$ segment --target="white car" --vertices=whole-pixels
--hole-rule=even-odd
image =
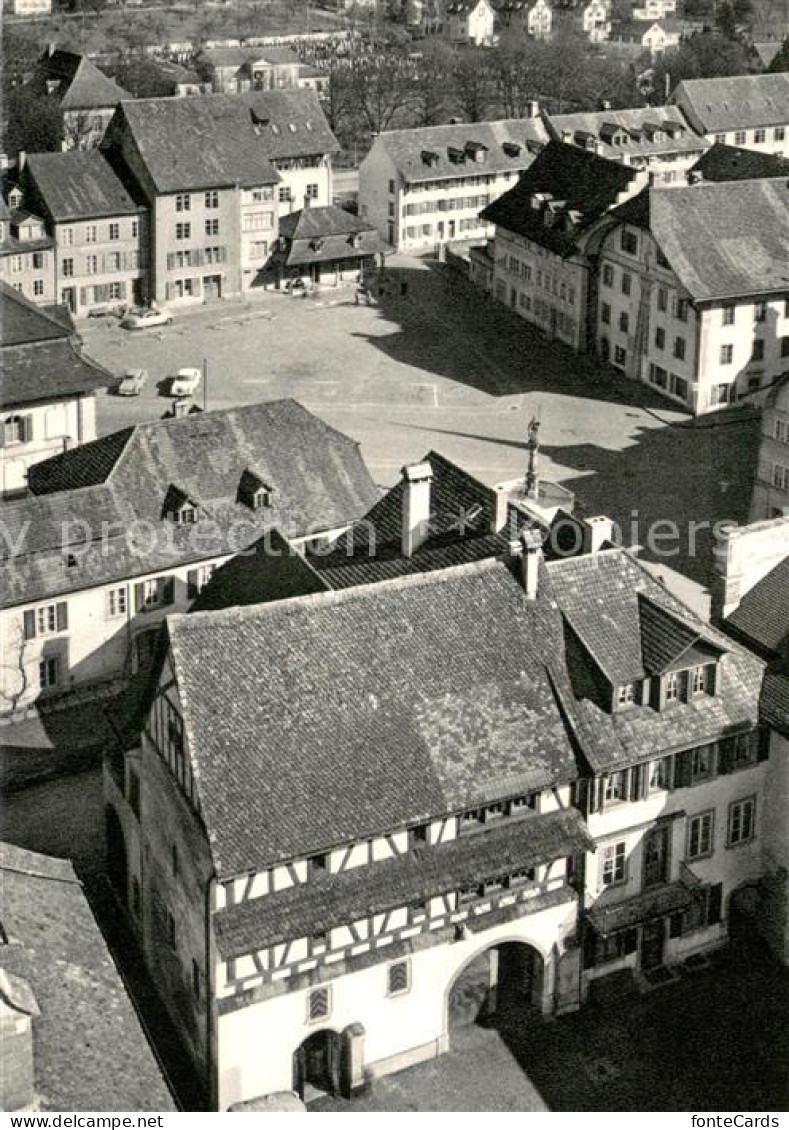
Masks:
[[[196,368],[183,368],[178,370],[177,374],[170,379],[169,395],[176,397],[187,397],[193,395],[197,390],[200,384],[201,376],[201,370]]]
[[[117,387],[116,393],[120,396],[139,396],[146,384],[148,379],[148,371],[141,369],[137,369],[127,371]]]
[[[120,323],[122,328],[133,330],[140,330],[152,327],[172,324],[173,320],[172,315],[165,310],[154,306],[149,308],[133,307],[126,311]]]

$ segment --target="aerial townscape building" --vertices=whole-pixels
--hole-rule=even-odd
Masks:
[[[29,91],[59,109],[63,125],[63,149],[90,149],[98,146],[118,103],[131,97],[129,93],[102,72],[87,56],[55,47],[50,45],[41,57],[28,86]]]
[[[21,193],[16,192],[12,194],[13,207],[0,198],[0,281],[32,301],[46,305],[55,303],[55,252],[53,240],[46,231],[44,222],[40,217],[32,215],[21,207]]]
[[[445,19],[449,41],[454,44],[470,44],[476,46],[490,46],[493,41],[496,22],[496,12],[490,0],[453,0],[445,6]]]
[[[784,156],[789,154],[787,139],[789,128],[789,73],[782,72],[773,74],[745,75],[717,78],[684,80],[678,84],[670,99],[683,111],[692,128],[712,141]]]
[[[765,400],[761,416],[761,432],[756,479],[754,486],[750,514],[752,520],[767,519],[789,515],[789,372],[784,372],[783,376],[770,388]],[[789,299],[784,307],[784,316],[789,318]],[[789,371],[789,360],[784,367]]]

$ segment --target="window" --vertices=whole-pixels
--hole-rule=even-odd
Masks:
[[[120,239],[120,227],[119,223],[114,222],[109,224],[109,241],[115,241]]]
[[[755,835],[755,797],[750,797],[731,804],[729,808],[728,835],[728,846],[735,846],[750,841]]]
[[[773,471],[773,483],[776,488],[783,490],[789,490],[789,467],[785,467],[779,464],[775,464]]]
[[[614,353],[614,364],[623,368],[626,364],[627,356],[626,350],[620,346],[615,346]]]
[[[410,988],[410,968],[408,960],[403,960],[392,963],[388,966],[387,973],[387,993],[391,996],[402,994],[408,992]]]
[[[773,132],[774,140],[779,141],[785,140],[786,130],[785,132],[785,127],[776,127]]]
[[[191,223],[176,223],[176,239],[183,240],[191,238]]]
[[[754,320],[757,322],[764,322],[766,319],[767,307],[766,302],[762,301],[754,304]]]
[[[130,235],[134,238],[138,237],[139,231],[139,220],[131,220],[131,230]]]
[[[686,348],[685,338],[677,336],[674,341],[673,352],[674,357],[681,360],[685,358]]]
[[[763,361],[764,357],[764,339],[754,339],[752,346],[751,361]]]
[[[205,209],[215,209],[219,208],[219,196],[218,191],[214,190],[205,193]],[[254,199],[254,192],[253,197]]]
[[[622,841],[614,844],[610,844],[602,848],[601,863],[601,879],[604,887],[626,882],[626,843]]]
[[[24,639],[28,639],[56,634],[61,631],[67,630],[68,626],[67,605],[65,601],[39,607],[38,609],[25,611],[23,615]]]
[[[775,419],[775,439],[783,443],[789,443],[789,421],[779,419]]]
[[[429,824],[422,824],[410,829],[408,833],[410,849],[411,848],[429,843]]]
[[[172,577],[161,577],[148,580],[135,585],[135,611],[144,611],[172,604],[174,597],[174,582]]]
[[[720,346],[720,352],[719,356],[721,365],[728,365],[733,363],[733,344],[725,344]]]
[[[611,308],[610,304],[606,303],[602,303],[601,308],[601,322],[605,324],[610,324],[611,318]]]
[[[44,284],[42,280],[34,280],[33,287],[33,294],[36,296],[42,296],[44,293]]]
[[[734,735],[729,740],[726,752],[728,767],[733,770],[752,764],[757,760],[759,751],[759,736],[758,731],[752,731],[748,733]]]
[[[742,146],[746,144],[747,136],[746,131],[735,131],[734,136],[734,142],[735,146]]]
[[[62,261],[62,275],[65,277],[72,277],[74,274],[74,262],[73,258],[64,258]]]
[[[660,286],[657,291],[657,307],[660,312],[666,312],[668,305],[668,293],[666,289]]]
[[[766,140],[766,129],[756,129],[754,132],[754,143],[759,144],[763,144]]]
[[[621,290],[623,294],[630,295],[632,287],[632,276],[627,272],[623,272],[621,282]]]
[[[35,252],[32,257],[32,264],[34,269],[39,270],[43,269],[45,264],[45,257],[43,252]]]
[[[216,218],[205,220],[205,234],[208,236],[219,236],[219,219]]]
[[[676,672],[671,672],[666,676],[665,685],[665,701],[668,703],[679,700],[680,694],[680,673]]]
[[[331,992],[330,987],[326,986],[311,991],[308,995],[307,1002],[307,1018],[308,1022],[314,1021],[327,1018],[330,1014],[331,1004]]]
[[[718,133],[714,135],[714,142],[717,144],[726,144],[726,133]]]
[[[669,788],[671,777],[671,767],[672,763],[670,758],[663,758],[651,763],[649,786],[651,790],[665,790]]]
[[[722,324],[727,326],[735,324],[735,318],[736,308],[732,305],[723,306],[722,313]]]
[[[675,317],[679,320],[685,322],[688,318],[688,312],[689,304],[688,299],[682,298],[677,298],[675,304]]]
[[[210,580],[217,568],[217,564],[208,564],[195,569],[189,570],[187,576],[187,595],[190,600],[195,599]]]
[[[613,286],[614,280],[614,273],[612,265],[606,263],[603,265],[602,274],[602,280],[603,284],[610,287]]]
[[[626,775],[625,771],[620,771],[612,774],[605,779],[604,796],[606,802],[616,802],[626,799]]]
[[[655,346],[659,349],[664,349],[665,345],[665,329],[662,327],[656,327],[655,334]]]
[[[315,874],[327,872],[329,864],[329,856],[325,853],[319,853],[314,855],[307,860],[308,876],[314,876]]]
[[[618,687],[618,703],[620,707],[637,704],[637,687],[635,683],[631,683]]]
[[[713,770],[715,749],[713,745],[706,745],[695,749],[691,751],[690,760],[690,772],[691,782],[695,784],[699,781],[708,779],[712,776]]]
[[[284,203],[292,201],[291,190],[289,186],[281,186],[279,189],[279,198],[280,202]]]
[[[307,200],[312,200],[317,199],[319,192],[319,185],[316,183],[311,183],[306,185],[306,190],[305,195]]]
[[[64,246],[73,246],[74,232],[72,228],[63,228],[61,231],[62,242]]]
[[[190,194],[176,194],[175,207],[177,212],[187,211],[191,209],[191,199]]]
[[[624,311],[620,313],[619,320],[619,330],[623,333],[627,333],[629,329],[629,317],[628,313]]]
[[[93,274],[97,274],[99,270],[99,260],[97,255],[88,255],[85,261],[86,269],[86,273],[90,275]]]
[[[111,618],[127,614],[128,599],[126,586],[123,586],[118,588],[110,589],[107,594],[107,616]]]
[[[390,194],[395,194],[395,181],[391,178],[388,183],[388,190]]]
[[[116,272],[121,270],[121,262],[122,262],[120,253],[109,253],[106,257],[106,270],[110,272]]]
[[[166,909],[165,914],[165,928],[167,944],[174,950],[177,944],[177,938],[176,925],[174,917],[170,911]]]
[[[635,233],[623,227],[621,234],[621,249],[625,252],[631,255],[638,255],[638,239]]]
[[[691,669],[689,676],[689,689],[691,697],[696,697],[709,691],[709,679],[707,665],[701,665]]]
[[[58,657],[49,657],[42,660],[39,664],[39,689],[44,690],[49,689],[58,685],[59,679],[59,666],[60,662]]]
[[[783,336],[781,339],[781,346],[780,353],[782,358],[789,357],[789,336]]]
[[[93,243],[97,242],[97,227],[94,225],[87,225],[85,233],[85,243]]]

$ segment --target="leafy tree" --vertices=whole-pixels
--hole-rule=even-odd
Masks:
[[[664,51],[655,61],[653,69],[653,97],[660,102],[664,101],[667,75],[669,79],[668,85],[671,90],[681,81],[696,78],[719,77],[747,74],[749,70],[749,62],[746,48],[737,40],[731,40],[712,33],[700,33],[692,36],[678,47]]]
[[[731,3],[725,2],[718,7],[715,17],[716,25],[723,36],[730,40],[735,40],[737,33],[737,18],[735,12],[734,7]]]
[[[7,152],[14,153],[23,150],[30,152],[57,151],[61,149],[64,134],[62,117],[57,104],[37,95],[27,87],[21,87],[11,93],[7,107],[8,115],[5,142]]]

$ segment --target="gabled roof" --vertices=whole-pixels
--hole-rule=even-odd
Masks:
[[[232,607],[259,604],[328,590],[329,586],[308,562],[276,529],[272,529],[247,548],[246,552],[233,557],[217,570],[191,606],[190,613],[205,611],[216,611]]]
[[[67,340],[73,335],[73,328],[68,327],[40,306],[36,305],[8,284],[0,280],[0,346],[4,349],[10,347],[55,340]]]
[[[387,246],[375,227],[368,222],[352,215],[338,206],[331,205],[325,207],[307,208],[280,218],[279,237],[289,240],[284,261],[289,265],[301,265],[317,262],[328,262],[372,256],[381,253]]]
[[[412,183],[523,170],[530,165],[539,149],[547,140],[548,135],[540,119],[531,118],[426,127],[404,130],[388,131],[380,134],[375,143],[383,148],[406,183]],[[485,146],[485,160],[478,163],[470,158],[460,163],[450,159],[450,149],[464,154],[468,143]]]
[[[493,561],[358,588],[216,613],[192,613],[167,619],[170,647],[201,810],[218,875],[228,876],[454,811],[571,780],[577,772],[573,745],[553,685],[562,682],[559,617],[546,597],[530,603],[505,564]],[[232,701],[234,726],[223,722]]]
[[[62,110],[93,110],[111,107],[132,96],[96,67],[87,56],[59,49],[51,53],[46,53],[40,58],[30,86],[40,95],[56,99]],[[60,85],[53,95],[48,94],[47,81],[58,81]]]
[[[32,178],[40,199],[54,222],[110,216],[136,214],[142,211],[112,167],[104,154],[96,150],[34,154],[28,158],[25,175]]]
[[[0,847],[0,883],[3,895],[2,925],[10,943],[2,947],[2,966],[17,986],[28,985],[38,1011],[33,1024],[33,1054],[36,1109],[44,1111],[83,1110],[115,1111],[120,1110],[174,1111],[176,1107],[124,985],[70,863],[4,843]],[[33,1002],[30,997],[20,1003],[27,1012]]]
[[[600,146],[599,153],[606,157],[620,159],[633,155],[704,150],[710,143],[691,129],[677,106],[660,106],[631,109],[573,113],[545,117],[547,129],[553,138],[560,141],[564,132],[572,133],[571,141],[582,146],[586,140],[594,138]],[[626,145],[611,145],[605,129],[606,125],[624,130],[629,138]]]
[[[782,72],[774,74],[747,75],[685,80],[678,85],[672,95],[672,101],[688,109],[706,133],[785,124],[789,121],[789,73]]]
[[[789,159],[773,154],[721,144],[713,144],[692,167],[691,171],[700,173],[705,180],[712,182],[777,178],[789,179]]]
[[[745,594],[737,608],[727,617],[726,626],[734,629],[738,637],[756,646],[761,653],[770,658],[779,657],[789,660],[789,555]]]
[[[615,205],[620,196],[626,192],[638,175],[636,170],[573,146],[552,139],[512,189],[486,207],[480,215],[483,219],[561,254],[568,254],[573,251],[579,236],[587,227]],[[535,207],[535,197],[539,194],[548,194],[546,206],[554,205],[557,210],[554,224],[546,225],[543,205]]]
[[[379,496],[354,441],[319,420],[295,401],[282,400],[204,413],[129,427],[30,467],[31,497],[7,503],[4,516],[11,539],[20,535],[25,552],[8,557],[0,574],[3,599],[13,604],[155,571],[168,572],[177,564],[230,555],[275,524],[288,538],[343,526],[361,516]],[[174,483],[187,495],[198,500],[205,523],[182,527],[162,518],[162,508],[169,486]],[[237,499],[241,476],[251,464],[275,487],[271,507],[253,511]],[[64,568],[63,523],[81,546],[77,569]],[[141,519],[162,532],[144,546],[124,533]],[[110,537],[101,542],[101,521],[109,522]],[[84,530],[97,540],[86,547]]]
[[[690,661],[689,657],[702,654],[721,655],[726,649],[719,644],[708,640],[698,624],[694,625],[681,620],[674,614],[650,599],[647,595],[639,593],[639,612],[641,635],[641,653],[644,670],[647,675],[660,675],[684,659]]]

